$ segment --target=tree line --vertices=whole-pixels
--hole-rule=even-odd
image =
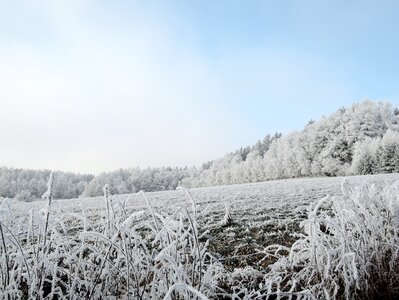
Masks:
[[[283,136],[277,134],[272,137],[268,136],[262,141],[258,141],[254,146],[241,149],[203,166],[189,177],[182,180],[182,184],[188,187],[194,187],[255,182],[286,178],[355,175],[399,172],[399,110],[388,103],[366,101],[354,104],[348,108],[341,108],[333,114],[318,121],[310,121],[302,131],[292,132]]]
[[[169,190],[176,189],[180,182],[185,178],[191,175],[193,169],[185,168],[176,168],[167,167],[163,168],[150,168],[142,169],[138,168],[124,169],[102,173],[96,176],[89,174],[84,175],[60,171],[54,172],[54,199],[67,199],[76,198],[82,196],[88,197],[101,195],[105,184],[109,185],[111,194],[135,193],[142,190],[146,192]],[[51,171],[49,170],[33,170],[13,168],[0,167],[0,197],[7,198],[14,198],[21,201],[31,201],[40,198],[47,189],[46,185]]]
[[[14,198],[23,201],[31,201],[40,198],[44,194],[47,189],[47,184],[51,171],[49,170],[34,170],[14,168],[0,167],[0,197],[9,198]],[[88,183],[94,179],[94,175],[86,174],[82,175],[69,172],[56,171],[54,175],[56,179],[54,183],[54,198],[61,199],[75,198],[82,194]]]
[[[278,133],[267,135],[252,146],[244,147],[230,153],[219,159],[207,162],[198,168],[138,168],[122,169],[93,176],[62,172],[55,172],[55,198],[75,198],[81,196],[101,196],[103,185],[108,184],[112,194],[133,193],[142,190],[146,192],[173,190],[179,186],[196,187],[255,182],[286,178],[357,175],[399,172],[399,110],[388,103],[365,101],[346,108],[341,108],[330,116],[321,118],[318,122],[310,121],[303,130],[289,133],[285,135]],[[40,198],[46,189],[46,184],[50,170],[29,170],[0,167],[0,197],[7,197],[25,201]]]

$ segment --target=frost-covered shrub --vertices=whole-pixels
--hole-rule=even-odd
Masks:
[[[264,294],[275,298],[293,296],[309,299],[396,299],[399,295],[399,183],[380,191],[374,186],[361,185],[352,189],[343,182],[343,194],[324,198],[316,206],[309,209],[308,218],[302,224],[304,232],[303,236],[289,248],[278,246],[271,246],[266,249],[267,257],[273,256],[279,258],[277,262],[271,265],[264,279]]]
[[[24,191],[20,191],[17,195],[16,193],[15,199],[19,201],[28,202],[33,201],[33,198],[30,192],[26,190],[22,190]]]
[[[358,174],[363,175],[370,174],[374,174],[379,172],[377,155],[377,151],[379,147],[381,142],[380,138],[371,139],[368,137],[365,141],[357,143],[354,148],[354,153],[351,167],[349,171],[350,174]]]

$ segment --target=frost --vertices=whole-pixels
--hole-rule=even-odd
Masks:
[[[148,194],[112,195],[106,191],[103,197],[80,199],[49,206],[47,201],[28,203],[5,200],[0,204],[0,210],[6,212],[0,220],[0,299],[53,299],[244,299],[362,299],[376,297],[395,298],[398,294],[399,267],[398,206],[399,201],[398,184],[399,175],[388,175],[349,177],[345,180],[333,178],[270,181],[265,183],[207,188]],[[225,203],[234,208],[234,223],[227,227],[220,227],[220,220],[227,215],[231,217],[231,210],[226,208]]]

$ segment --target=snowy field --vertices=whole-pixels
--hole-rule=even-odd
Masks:
[[[299,230],[298,224],[306,217],[309,204],[319,200],[328,195],[336,195],[341,193],[341,187],[344,177],[334,177],[332,178],[312,178],[280,180],[257,183],[199,188],[191,189],[190,193],[196,204],[199,215],[198,221],[202,230],[209,229],[210,233],[206,236],[210,241],[210,245],[215,254],[223,260],[225,265],[242,266],[257,259],[251,257],[247,260],[245,255],[252,254],[270,244],[290,244],[293,240],[292,233]],[[52,209],[58,216],[64,214],[81,214],[83,206],[88,220],[93,226],[105,220],[106,214],[106,204],[103,197],[95,197],[65,200],[53,200]],[[168,215],[172,214],[181,207],[185,206],[190,210],[192,205],[185,190],[146,193],[145,196],[155,211]],[[122,204],[128,215],[138,211],[147,210],[147,203],[141,193],[125,195],[111,195],[111,201]],[[46,201],[39,201],[27,203],[13,201],[10,205],[18,225],[28,224],[31,210],[45,209]],[[399,180],[399,174],[374,175],[345,177],[349,185],[356,186],[362,183],[383,187]],[[232,222],[231,226],[224,227],[219,225],[225,215],[226,205],[230,211]],[[78,221],[76,225],[76,232],[82,229]]]
[[[250,227],[260,225],[269,218],[276,221],[296,217],[297,212],[306,211],[308,204],[327,195],[333,195],[341,193],[341,184],[344,179],[351,185],[355,186],[364,183],[371,185],[384,186],[399,180],[399,174],[380,174],[360,176],[292,179],[279,180],[257,183],[197,188],[189,190],[197,205],[199,211],[205,212],[207,224],[215,224],[223,217],[225,210],[225,204],[229,205],[235,221],[246,224]],[[53,200],[52,205],[54,210],[60,210],[66,213],[79,213],[82,206],[86,208],[88,217],[93,221],[100,220],[105,214],[105,206],[103,197],[96,197],[61,200]],[[145,193],[145,196],[156,211],[172,213],[179,207],[184,205],[191,206],[184,189],[179,189],[175,191],[169,191]],[[122,195],[112,195],[113,202],[124,202],[127,211],[132,212],[139,210],[146,209],[147,205],[141,193]],[[29,210],[45,208],[47,203],[43,201],[37,201],[28,203],[13,201],[9,201],[13,214],[19,218],[27,218]]]
[[[189,190],[196,204],[199,215],[198,221],[202,230],[210,228],[210,232],[207,236],[214,251],[224,260],[231,260],[230,256],[246,255],[254,253],[265,246],[276,243],[290,244],[293,240],[291,234],[299,229],[298,225],[307,215],[309,204],[316,202],[328,195],[332,196],[342,193],[341,185],[345,177],[350,186],[357,186],[362,183],[383,187],[399,180],[399,174],[381,174],[374,175],[343,177],[291,179],[271,181],[258,183],[196,188]],[[81,214],[83,207],[87,218],[93,226],[106,219],[106,204],[103,196],[97,197],[62,200],[52,200],[52,210],[57,216],[64,214],[68,215]],[[168,215],[172,214],[181,207],[185,206],[190,210],[192,205],[185,190],[144,193],[154,210],[162,214]],[[29,211],[33,209],[37,211],[46,209],[46,201],[39,201],[27,203],[12,201],[10,205],[14,217],[23,229],[23,224],[28,224],[30,216]],[[141,193],[124,195],[111,195],[111,201],[122,204],[128,215],[138,211],[147,210],[147,203]],[[227,205],[233,221],[231,226],[224,227],[219,225],[225,214]],[[82,229],[78,221],[75,227],[77,232]]]
[[[107,219],[116,220],[116,215],[137,225],[145,219],[150,223],[151,217],[148,210],[156,212],[158,220],[178,219],[178,215],[184,207],[195,217],[201,242],[209,241],[207,248],[212,257],[231,273],[238,268],[252,267],[258,270],[264,269],[275,260],[263,259],[263,250],[270,245],[277,244],[290,247],[297,239],[297,233],[301,232],[300,222],[307,218],[309,205],[316,203],[327,195],[336,196],[342,194],[343,178],[296,179],[272,181],[261,183],[199,188],[189,190],[179,189],[175,191],[133,194],[129,195],[110,195],[109,202],[100,197],[65,200],[53,200],[49,213],[49,230],[54,237],[63,230],[51,231],[61,223],[64,228],[64,240],[72,240],[83,232],[99,231],[111,240],[111,228],[106,229]],[[15,240],[19,240],[22,248],[28,243],[30,231],[43,230],[39,219],[44,220],[47,212],[45,200],[28,203],[7,201],[6,205],[2,205],[2,221],[13,233]],[[347,177],[345,183],[347,190],[363,184],[367,186],[375,185],[379,190],[399,180],[399,174],[376,175]],[[86,298],[96,298],[95,287],[91,290],[86,287]],[[230,219],[229,224],[222,224],[228,210]],[[115,225],[114,234],[121,234],[116,232],[119,225]],[[37,239],[40,245],[40,237],[33,237],[32,240]],[[39,246],[35,251],[40,251]]]

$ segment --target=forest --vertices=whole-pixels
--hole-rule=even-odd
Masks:
[[[343,107],[334,113],[317,121],[310,120],[302,131],[296,131],[283,135],[279,133],[268,135],[251,146],[241,148],[218,159],[204,163],[199,168],[193,167],[136,168],[122,169],[97,175],[68,173],[59,171],[55,173],[55,198],[60,199],[76,198],[80,196],[97,196],[103,193],[102,189],[105,184],[109,185],[112,194],[122,194],[143,191],[147,192],[173,190],[179,186],[188,187],[197,187],[257,182],[287,178],[310,177],[325,177],[389,173],[399,173],[399,109],[386,102],[375,102],[367,100],[347,108]],[[15,198],[22,201],[29,201],[39,198],[46,189],[46,179],[50,175],[50,170],[31,170],[0,167],[0,197]]]
[[[348,108],[341,108],[335,113],[316,122],[311,120],[303,130],[289,133],[285,135],[275,134],[271,139],[269,135],[251,147],[242,148],[219,159],[204,165],[190,177],[183,180],[183,185],[191,187],[245,183],[287,178],[358,175],[399,172],[399,109],[394,107],[389,103],[366,101],[354,104]]]

